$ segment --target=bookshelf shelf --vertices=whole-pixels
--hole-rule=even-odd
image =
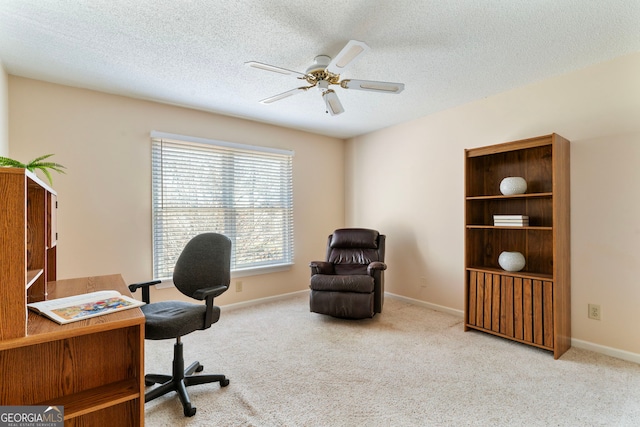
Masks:
[[[492,229],[515,230],[537,230],[544,231],[542,230],[552,231],[554,227],[528,226],[502,226],[480,225],[466,225],[466,229]]]

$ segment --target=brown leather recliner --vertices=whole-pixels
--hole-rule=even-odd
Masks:
[[[371,318],[377,313],[381,313],[384,300],[384,271],[387,267],[384,262],[385,250],[385,236],[375,230],[359,228],[336,229],[328,238],[326,261],[314,261],[310,263],[311,271],[310,290],[310,311],[335,317],[356,319]]]

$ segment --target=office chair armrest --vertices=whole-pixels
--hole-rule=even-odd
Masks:
[[[325,261],[312,261],[309,265],[311,269],[311,275],[320,274],[334,274],[334,268],[333,264]]]
[[[131,292],[135,292],[137,289],[142,288],[142,298],[145,303],[149,304],[150,300],[149,287],[157,284],[161,283],[161,280],[152,280],[154,281],[143,282],[132,284],[131,283],[128,287]]]
[[[206,307],[205,328],[208,328],[213,322],[214,298],[222,294],[228,289],[228,285],[219,285],[211,287],[199,289],[194,292],[193,297],[199,300],[206,300]]]
[[[210,298],[212,299],[220,295],[228,289],[228,285],[218,285],[212,287],[199,289],[194,292],[193,297],[199,300],[204,300]]]
[[[387,265],[382,262],[376,261],[369,264],[367,270],[368,274],[372,276],[374,275],[376,271],[383,271],[387,269]]]

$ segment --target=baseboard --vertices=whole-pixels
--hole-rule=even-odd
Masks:
[[[264,303],[269,302],[291,298],[291,297],[302,294],[308,294],[310,290],[302,290],[299,291],[283,294],[262,298],[255,299],[241,302],[223,305],[219,305],[222,310],[227,311],[257,305]]]
[[[574,347],[583,349],[606,355],[620,359],[640,364],[640,354],[635,353],[589,342],[573,338],[571,340],[571,345]]]
[[[391,293],[385,292],[385,297],[387,297],[395,299],[423,307],[461,317],[464,317],[464,311],[455,309],[448,307],[431,303]]]
[[[572,338],[570,344],[574,347],[591,351],[624,360],[640,364],[640,354],[614,348]],[[385,297],[391,298],[438,311],[450,314],[459,317],[464,317],[464,311],[403,296],[391,293],[385,292]],[[302,294],[308,294],[310,290],[302,290],[295,292],[257,299],[236,303],[221,306],[222,309],[226,311],[260,304],[285,299]]]

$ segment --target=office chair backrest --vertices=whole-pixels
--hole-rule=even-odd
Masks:
[[[221,234],[215,233],[203,233],[192,238],[187,244],[180,255],[174,268],[173,281],[178,290],[191,298],[196,290],[217,285],[230,285],[231,239]]]

